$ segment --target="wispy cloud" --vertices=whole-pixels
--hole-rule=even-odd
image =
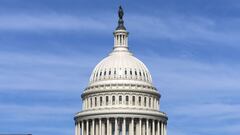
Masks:
[[[98,30],[96,31],[106,30],[108,25],[103,21],[105,20],[100,20],[85,16],[84,17],[68,15],[65,15],[50,13],[48,14],[34,14],[36,15],[30,14],[14,14],[0,15],[0,30],[16,30],[33,31],[54,30],[61,30],[65,31],[68,30],[74,31],[89,30]]]
[[[76,58],[75,55],[71,56],[66,56],[46,54],[17,53],[17,52],[12,53],[6,52],[2,52],[0,58],[1,59],[0,66],[1,64],[0,71],[1,74],[0,79],[0,90],[12,89],[25,90],[29,90],[27,89],[34,90],[76,90],[83,89],[87,83],[89,79],[87,79],[90,74],[92,67],[94,61],[97,59],[91,56],[85,55],[80,56],[80,54]]]
[[[126,24],[135,36],[151,38],[161,38],[180,41],[186,41],[190,42],[196,41],[201,42],[218,43],[218,45],[224,45],[237,46],[237,44],[240,40],[238,36],[240,33],[240,29],[237,27],[239,23],[240,18],[228,18],[228,22],[226,22],[221,19],[211,18],[203,16],[188,16],[176,13],[174,14],[156,16],[133,14],[129,14],[125,20]],[[7,30],[40,31],[48,30],[67,31],[79,31],[83,32],[94,31],[101,31],[106,30],[110,31],[117,24],[117,20],[111,15],[106,13],[102,13],[103,17],[99,16],[99,13],[88,16],[80,15],[82,16],[63,14],[50,13],[48,14],[4,14],[0,15],[0,30]],[[216,45],[215,43],[210,45]]]
[[[172,91],[173,93],[177,92],[181,93],[182,92],[195,92],[199,91],[200,92],[212,90],[217,91],[224,91],[226,90],[230,92],[236,92],[240,87],[239,80],[240,82],[240,76],[239,78],[240,73],[238,69],[240,65],[237,63],[233,66],[228,64],[222,63],[213,63],[205,62],[201,61],[178,58],[168,58],[160,57],[156,55],[151,55],[153,56],[148,56],[142,57],[145,62],[150,66],[156,85],[159,85],[159,87],[168,91],[168,92]]]
[[[44,121],[49,120],[51,119],[56,121],[56,117],[74,115],[75,112],[79,111],[78,107],[76,106],[70,106],[66,107],[62,106],[46,106],[48,105],[42,106],[44,105],[38,106],[27,105],[9,104],[1,104],[0,107],[1,110],[5,110],[3,111],[1,111],[0,114],[3,116],[7,116],[9,117],[2,118],[2,121],[8,122],[15,121],[17,120],[18,122],[35,121],[40,120]],[[67,117],[62,117],[61,121],[62,120],[65,120],[69,118]]]
[[[205,16],[189,16],[178,14],[172,14],[174,15],[158,16],[154,16],[132,15],[130,16],[128,22],[131,28],[135,34],[143,37],[154,38],[163,38],[172,40],[189,41],[212,42],[217,43],[221,45],[229,45],[236,46],[239,41],[238,35],[240,34],[240,30],[237,26],[239,22],[239,18],[228,18],[228,23],[220,19],[204,17]],[[216,45],[215,43],[211,45]]]

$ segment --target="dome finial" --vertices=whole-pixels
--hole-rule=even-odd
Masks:
[[[123,15],[124,17],[124,12],[121,6],[119,6],[118,17],[119,15],[118,26],[116,29],[117,30],[126,30],[125,25],[124,27]]]

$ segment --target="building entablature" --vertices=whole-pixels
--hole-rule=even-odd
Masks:
[[[161,121],[165,121],[168,119],[167,115],[163,112],[158,111],[146,110],[142,109],[142,110],[122,109],[124,108],[114,108],[110,109],[101,109],[99,110],[83,111],[76,114],[75,119],[84,120],[90,119],[105,118],[132,118],[149,119],[157,119]]]

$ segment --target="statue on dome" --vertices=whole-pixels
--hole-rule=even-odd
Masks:
[[[120,5],[118,13],[120,19],[124,19],[123,18],[124,13],[122,7]]]

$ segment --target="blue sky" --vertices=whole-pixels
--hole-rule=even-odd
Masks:
[[[74,135],[74,124],[73,117],[75,113],[81,109],[81,103],[80,96],[83,90],[87,85],[92,70],[96,64],[110,52],[113,46],[113,32],[117,23],[117,8],[121,3],[125,11],[125,23],[130,34],[129,45],[132,52],[147,65],[152,74],[154,83],[162,95],[161,102],[161,109],[169,114],[168,131],[169,135],[240,135],[240,65],[239,61],[240,57],[240,0],[156,0],[149,1],[97,0],[0,0],[0,129],[0,133],[32,133],[36,135]]]

